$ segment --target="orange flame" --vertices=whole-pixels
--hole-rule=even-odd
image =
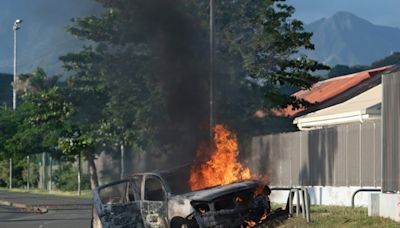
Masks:
[[[269,213],[268,212],[264,212],[264,213],[261,217],[258,222],[251,220],[246,220],[243,222],[247,225],[245,226],[241,225],[241,228],[250,228],[255,227],[259,224],[263,223],[267,218]]]
[[[224,128],[223,125],[218,124],[214,128],[214,148],[211,154],[211,159],[201,165],[192,167],[190,181],[191,190],[196,190],[219,185],[225,185],[236,181],[250,179],[251,177],[250,170],[242,166],[242,164],[238,162],[237,157],[239,153],[237,139],[236,135]],[[197,158],[202,159],[198,156],[204,155],[204,151],[198,151]]]
[[[247,222],[247,227],[255,227],[257,224],[257,222],[253,221],[245,221],[246,224]]]

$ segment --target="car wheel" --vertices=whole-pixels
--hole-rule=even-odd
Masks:
[[[188,220],[181,217],[176,217],[172,219],[170,224],[171,226],[171,228],[190,228],[189,223],[189,221]]]

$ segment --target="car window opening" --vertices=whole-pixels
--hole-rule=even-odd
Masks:
[[[154,178],[148,178],[147,180],[146,178],[145,189],[145,200],[152,201],[165,201],[165,194],[160,181]]]

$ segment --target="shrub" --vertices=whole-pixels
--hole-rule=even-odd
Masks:
[[[54,171],[52,178],[52,180],[55,185],[57,189],[64,191],[76,191],[78,188],[78,179],[77,175],[78,173],[78,169],[70,164],[66,164],[68,165],[61,165],[58,169]],[[81,188],[82,190],[89,189],[89,175],[85,174],[81,174]]]

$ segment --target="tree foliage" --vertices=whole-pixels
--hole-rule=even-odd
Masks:
[[[92,189],[98,184],[94,160],[96,155],[103,151],[116,152],[120,148],[138,148],[144,150],[157,147],[161,151],[177,150],[179,146],[186,143],[187,147],[179,147],[185,153],[193,153],[200,139],[208,134],[209,55],[208,10],[207,1],[183,0],[97,0],[103,7],[103,12],[97,15],[78,18],[67,28],[70,33],[81,39],[88,40],[90,45],[83,47],[79,52],[67,54],[59,58],[70,75],[66,81],[60,82],[58,77],[47,77],[44,71],[40,69],[21,77],[22,101],[16,112],[6,109],[0,112],[1,142],[0,149],[5,156],[25,155],[29,153],[49,152],[58,159],[74,160],[78,155],[83,155],[89,162]],[[290,105],[300,107],[305,104],[303,100],[292,97],[283,91],[282,87],[309,87],[319,79],[311,73],[328,67],[299,54],[299,48],[314,49],[310,39],[312,34],[304,31],[302,22],[292,18],[294,8],[279,0],[250,1],[222,0],[216,2],[216,43],[215,94],[217,122],[228,124],[234,129],[250,134],[264,131],[268,124],[265,119],[255,118],[254,113],[260,109],[265,110]]]
[[[271,122],[275,122],[277,127],[282,131],[285,124],[277,119],[266,118],[260,119],[254,115],[257,110],[268,110],[274,108],[283,108],[290,104],[296,109],[309,104],[305,101],[292,96],[286,92],[298,88],[307,88],[318,81],[319,77],[315,75],[316,71],[329,69],[329,67],[298,53],[300,49],[314,49],[311,39],[312,34],[304,31],[302,22],[293,18],[294,8],[281,0],[243,1],[222,0],[216,1],[216,66],[216,94],[217,118],[222,122],[227,122],[241,133],[246,132],[253,134],[269,131],[272,127]],[[203,27],[207,30],[208,22],[208,1],[193,1],[187,3],[191,9],[196,9],[192,13],[202,20]]]

